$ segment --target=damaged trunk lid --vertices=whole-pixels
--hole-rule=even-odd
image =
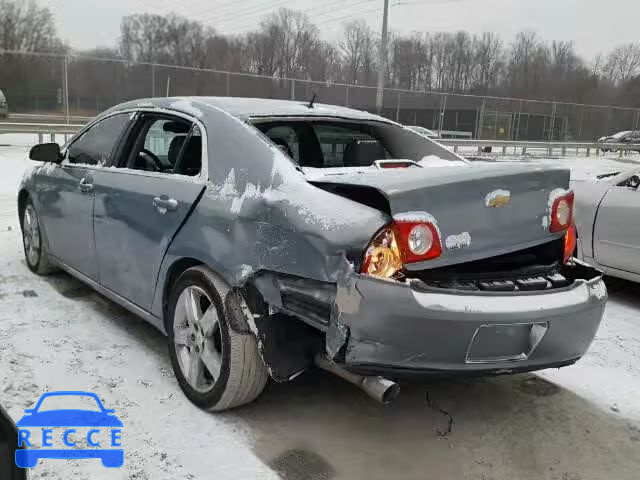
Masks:
[[[432,268],[481,259],[516,251],[559,238],[563,234],[551,234],[548,229],[550,209],[550,195],[555,191],[568,189],[570,174],[568,169],[511,165],[504,166],[476,165],[434,168],[413,168],[382,170],[373,169],[333,172],[329,169],[314,172],[307,180],[318,187],[348,196],[351,188],[359,191],[358,197],[362,198],[362,189],[374,189],[373,194],[382,195],[386,200],[391,215],[415,212],[427,212],[436,219],[440,232],[443,249],[442,256],[430,261],[407,265],[410,270]]]

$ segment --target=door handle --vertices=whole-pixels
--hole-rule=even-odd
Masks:
[[[82,178],[79,183],[78,187],[81,192],[86,193],[92,192],[94,187],[91,179],[83,178]]]
[[[160,213],[164,214],[168,211],[175,211],[178,206],[178,201],[165,195],[161,196],[157,196],[153,198],[153,204],[157,209]]]

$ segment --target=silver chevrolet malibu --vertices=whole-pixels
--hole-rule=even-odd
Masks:
[[[105,111],[63,146],[44,144],[33,147],[29,157],[40,162],[25,175],[17,197],[27,265],[37,275],[63,269],[166,333],[172,365],[184,394],[201,409],[224,410],[251,402],[260,394],[269,378],[286,382],[315,365],[335,373],[385,403],[396,397],[402,378],[460,374],[504,374],[571,365],[586,353],[602,319],[607,293],[599,271],[573,258],[575,231],[568,170],[522,166],[474,166],[429,139],[385,118],[352,109],[303,102],[239,98],[187,97],[132,101]]]

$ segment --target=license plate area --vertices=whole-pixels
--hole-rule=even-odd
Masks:
[[[536,348],[546,333],[548,326],[547,322],[539,323],[499,324],[483,325],[477,329],[473,336],[468,349],[466,359],[466,363],[489,363],[526,360]]]

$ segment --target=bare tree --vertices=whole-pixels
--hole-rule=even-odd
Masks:
[[[363,20],[358,20],[345,24],[344,29],[343,40],[339,43],[344,69],[344,79],[349,83],[355,83],[370,84],[374,81],[376,42],[375,36],[371,28]]]
[[[9,0],[0,0],[0,47],[7,50],[15,50],[29,52],[61,52],[66,49],[57,35],[53,16],[49,9],[39,7],[34,0],[13,1]]]
[[[604,68],[607,76],[611,81],[619,85],[623,84],[640,73],[640,43],[630,43],[616,48],[609,54]]]
[[[494,33],[490,32],[486,32],[479,36],[474,37],[474,49],[476,68],[475,83],[480,92],[486,95],[491,89],[496,87],[500,78],[504,65],[502,58],[504,54],[502,40]]]

